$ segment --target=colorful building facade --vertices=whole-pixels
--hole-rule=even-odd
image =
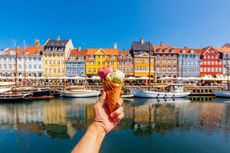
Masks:
[[[87,49],[86,56],[86,75],[89,76],[96,76],[98,74],[98,70],[104,66],[112,66],[116,69],[118,69],[118,51],[115,47],[115,49],[111,48],[96,48],[92,49]]]
[[[118,62],[118,69],[121,70],[124,74],[125,72],[125,75],[126,77],[131,76],[133,76],[133,59],[131,55],[128,50],[121,50],[123,51],[119,51]]]
[[[8,48],[0,52],[0,76],[11,77],[15,76],[16,68],[16,60],[15,60],[17,55],[16,54],[16,48]],[[17,50],[17,52],[22,52],[21,48],[20,50]]]
[[[60,40],[60,36],[57,40],[52,40],[48,39],[45,44],[44,46],[43,57],[43,62],[44,76],[47,77],[56,77],[65,76],[66,74],[66,67],[65,62],[69,55],[71,50],[74,48],[73,44],[71,40]]]
[[[221,48],[217,48],[218,52],[220,52],[222,56],[222,63],[223,63],[222,65],[223,75],[229,76],[230,74],[230,46],[228,47],[224,47],[224,46]]]
[[[178,76],[181,77],[200,77],[200,54],[201,50],[200,49],[184,48],[177,48],[178,52],[179,52],[178,57]]]
[[[177,49],[176,49],[171,46],[166,46],[162,44],[159,46],[153,46],[153,50],[155,55],[155,79],[156,81],[160,79],[161,78],[167,77],[171,77],[175,78],[178,77],[178,53],[179,53]]]
[[[85,69],[85,62],[86,54],[86,50],[72,49],[68,59],[67,58],[66,65],[66,76],[72,77],[77,76],[85,77],[86,76]]]
[[[210,46],[209,47],[203,48],[201,52],[200,59],[200,76],[202,77],[208,75],[206,76],[211,76],[216,77],[214,76],[218,75],[222,74],[222,66],[223,68],[222,61],[222,57],[220,53],[214,48]]]
[[[42,62],[42,56],[43,46],[37,45],[33,46],[30,46],[26,47],[22,53],[18,56],[18,75],[21,76],[27,77],[28,76],[37,77],[41,77],[43,73]]]
[[[139,77],[146,76],[146,77],[150,75],[152,77],[154,77],[154,59],[153,52],[151,46],[152,46],[150,42],[145,42],[143,38],[139,40],[141,41],[136,41],[132,43],[132,47],[130,51],[131,54],[133,58],[133,72],[134,76]]]

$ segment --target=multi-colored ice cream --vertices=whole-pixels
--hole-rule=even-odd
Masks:
[[[106,93],[106,99],[108,107],[110,112],[112,112],[116,109],[118,100],[120,99],[121,94],[122,90],[123,80],[125,76],[124,73],[119,70],[115,70],[114,68],[110,66],[108,66],[101,68],[98,72],[98,74],[102,80],[103,84],[104,90]]]

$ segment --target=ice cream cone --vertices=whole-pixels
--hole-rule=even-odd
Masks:
[[[102,80],[103,84],[104,90],[106,93],[106,100],[109,111],[111,113],[116,109],[118,100],[120,99],[122,87],[122,84],[116,84],[111,82],[104,79]]]

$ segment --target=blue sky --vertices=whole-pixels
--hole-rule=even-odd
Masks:
[[[24,39],[27,45],[32,45],[35,38],[39,38],[43,44],[49,36],[52,39],[56,39],[57,35],[60,35],[62,39],[66,39],[71,38],[76,48],[79,44],[84,48],[94,48],[113,47],[113,43],[116,41],[120,49],[124,48],[127,49],[131,46],[131,42],[142,37],[156,45],[161,41],[168,45],[172,45],[178,47],[204,47],[211,45],[218,47],[222,45],[226,42],[230,42],[230,1],[228,0],[81,0],[83,1],[75,0],[6,0],[0,2],[0,48],[13,47],[14,40],[17,40],[17,44],[22,46]]]

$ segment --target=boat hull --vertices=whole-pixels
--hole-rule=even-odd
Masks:
[[[4,94],[0,95],[0,102],[15,102],[27,100],[27,98],[31,97],[31,94]]]
[[[230,91],[219,90],[215,90],[217,91],[214,91],[214,95],[217,97],[219,97],[230,98]]]
[[[83,98],[94,97],[98,97],[100,93],[100,91],[95,91],[91,92],[86,92],[88,93],[80,92],[82,93],[74,92],[64,92],[59,95],[63,97],[76,98]]]
[[[149,91],[145,90],[133,89],[135,90],[131,90],[131,93],[135,96],[133,97],[146,98],[183,98],[188,96],[192,93],[190,92],[184,92],[180,93],[170,92],[161,92]]]

